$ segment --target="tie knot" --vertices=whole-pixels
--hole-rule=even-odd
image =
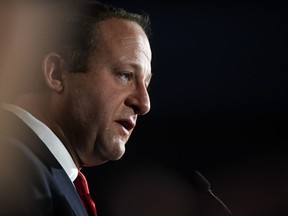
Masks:
[[[89,194],[89,190],[87,181],[85,177],[82,172],[78,171],[78,175],[74,182],[74,184],[78,192],[78,193],[83,195],[85,194]]]
[[[86,210],[89,215],[90,216],[97,216],[97,212],[95,204],[92,198],[89,193],[89,190],[87,181],[85,177],[82,172],[78,171],[78,175],[74,182],[75,187],[79,195]]]

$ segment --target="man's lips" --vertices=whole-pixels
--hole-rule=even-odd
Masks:
[[[115,121],[118,123],[128,131],[128,132],[132,130],[135,126],[136,125],[135,121],[134,121],[131,119],[122,119]]]

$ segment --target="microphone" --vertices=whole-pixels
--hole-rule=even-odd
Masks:
[[[219,202],[223,207],[228,214],[231,215],[231,212],[227,206],[213,193],[211,189],[210,184],[208,181],[199,171],[195,170],[194,173],[193,178],[198,187],[201,191],[207,192]]]

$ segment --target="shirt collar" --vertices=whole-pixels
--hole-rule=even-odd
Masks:
[[[16,115],[26,123],[37,135],[44,143],[48,148],[64,169],[67,174],[72,182],[75,180],[78,174],[78,169],[71,156],[63,144],[60,140],[52,131],[49,127],[48,127],[42,122],[37,119],[31,114],[18,106],[10,104],[2,104],[1,107],[15,114]]]

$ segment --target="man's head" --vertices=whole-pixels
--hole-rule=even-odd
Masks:
[[[58,47],[66,58],[68,62],[71,69],[75,71],[86,71],[88,66],[88,60],[89,56],[93,53],[97,45],[98,41],[97,35],[99,28],[99,22],[112,18],[117,18],[135,22],[140,25],[148,37],[150,36],[150,21],[148,16],[144,14],[141,15],[133,13],[130,13],[121,8],[117,8],[112,6],[100,3],[96,1],[86,1],[89,3],[81,3],[81,1],[78,3],[74,3],[73,6],[68,5],[66,8],[66,15],[63,15],[62,11],[59,12],[60,20],[64,20],[64,24],[60,25],[56,19],[59,28],[59,25],[63,33],[63,27],[65,30],[64,34],[62,34],[63,38],[60,38],[60,42]],[[77,12],[75,14],[75,8]]]
[[[42,55],[42,72],[40,76],[40,82],[33,83],[30,87],[21,93],[16,101],[17,104],[25,108],[49,126],[62,141],[78,166],[92,166],[111,160],[118,160],[124,153],[126,144],[136,124],[137,116],[146,114],[150,108],[150,102],[147,90],[151,77],[151,51],[147,35],[149,31],[149,21],[147,17],[128,13],[124,10],[96,3],[82,1],[73,5],[63,5],[56,10],[53,19],[57,18],[57,23],[52,22],[51,41],[44,47]],[[46,40],[50,37],[48,33]]]

